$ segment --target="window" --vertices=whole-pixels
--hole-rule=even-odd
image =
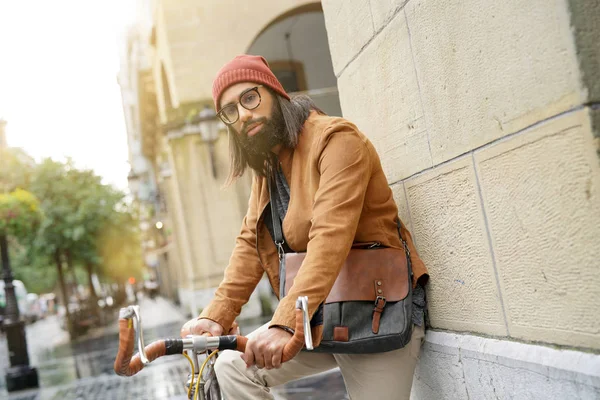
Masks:
[[[278,60],[272,61],[268,60],[269,64],[273,72],[288,93],[307,90],[306,79],[302,62],[291,60]]]

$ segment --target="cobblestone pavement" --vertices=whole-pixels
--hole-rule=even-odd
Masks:
[[[5,337],[0,337],[0,399],[20,400],[139,399],[149,400],[158,399],[185,400],[186,396],[184,384],[189,372],[189,364],[183,356],[173,356],[156,360],[137,375],[129,378],[120,377],[115,375],[112,368],[118,345],[118,335],[116,321],[114,325],[87,333],[85,338],[70,343],[67,334],[61,330],[55,316],[27,326],[27,338],[31,365],[37,368],[40,381],[40,389],[19,392],[8,394],[5,388],[4,375],[8,362]],[[339,400],[348,398],[338,369],[331,372],[300,380],[272,390],[276,400],[324,399]],[[140,299],[145,341],[149,343],[157,338],[176,337],[182,324],[186,319],[182,312],[165,299],[159,298],[153,299]],[[252,325],[241,326],[246,333],[254,329]]]

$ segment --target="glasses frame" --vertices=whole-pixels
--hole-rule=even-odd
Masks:
[[[245,90],[240,94],[236,103],[229,104],[223,107],[218,111],[217,115],[225,125],[232,125],[236,123],[239,119],[239,112],[238,105],[240,105],[245,109],[250,111],[255,109],[259,107],[262,101],[262,97],[258,89],[264,86],[262,85],[257,85],[257,86],[249,88]],[[249,108],[245,106],[241,102],[242,97],[253,90],[257,94],[259,99],[258,103],[255,107]],[[230,107],[234,107],[236,111],[237,116],[233,122],[228,122],[228,119],[223,115],[223,111]]]

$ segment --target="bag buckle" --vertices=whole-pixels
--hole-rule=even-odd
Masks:
[[[277,248],[279,260],[281,261],[285,256],[285,253],[283,247],[283,241],[276,241],[275,243]]]
[[[384,308],[386,306],[387,302],[385,298],[386,297],[381,296],[377,296],[377,297],[374,304],[376,308],[377,307]],[[382,301],[383,301],[383,303],[380,307],[379,305],[379,302]]]
[[[378,334],[379,330],[380,322],[381,315],[384,309],[386,304],[386,300],[385,297],[381,296],[377,296],[374,306],[372,324],[372,331],[374,334]]]

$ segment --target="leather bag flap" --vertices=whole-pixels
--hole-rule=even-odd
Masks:
[[[347,258],[325,302],[326,304],[330,303],[348,301],[374,301],[379,296],[384,297],[387,303],[403,300],[408,295],[410,282],[407,263],[406,254],[403,250],[391,248],[378,248],[376,249],[351,249]],[[285,292],[288,293],[299,270],[306,256],[306,253],[286,253],[286,285]]]

